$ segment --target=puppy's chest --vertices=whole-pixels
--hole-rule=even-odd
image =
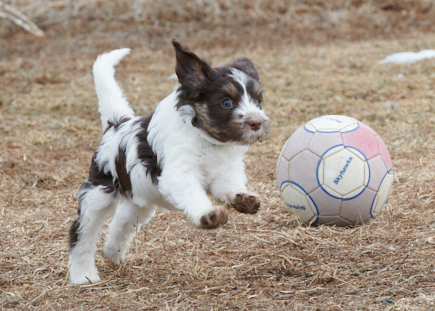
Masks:
[[[241,155],[234,150],[230,148],[209,148],[198,157],[198,168],[206,180],[210,181],[214,179],[223,173],[228,172],[237,160],[242,157]]]

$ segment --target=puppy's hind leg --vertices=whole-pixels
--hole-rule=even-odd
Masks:
[[[148,223],[155,214],[156,206],[153,205],[145,207],[141,207],[127,200],[122,200],[118,205],[113,219],[109,226],[108,232],[104,248],[104,256],[113,262],[113,263],[118,265],[125,261],[127,251],[134,236],[140,231],[141,225]]]
[[[99,281],[98,271],[95,265],[94,257],[97,247],[97,243],[103,222],[108,218],[113,210],[114,193],[105,193],[105,187],[99,186],[94,186],[87,180],[79,190],[79,213],[77,218],[73,223],[70,229],[69,271],[71,283],[78,284],[91,283]]]

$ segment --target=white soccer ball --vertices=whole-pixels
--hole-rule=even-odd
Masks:
[[[320,224],[342,226],[349,226],[367,223],[373,217],[381,211],[388,196],[393,180],[393,167],[390,155],[386,146],[378,134],[368,126],[361,122],[346,116],[334,115],[316,118],[297,129],[287,141],[279,157],[276,175],[282,198],[293,213],[297,215],[306,224],[316,225]]]

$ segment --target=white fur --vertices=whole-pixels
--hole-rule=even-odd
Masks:
[[[69,255],[69,260],[70,264],[69,271],[71,282],[75,284],[92,283],[97,282],[100,280],[94,260],[100,229],[105,219],[108,218],[113,211],[114,204],[112,196],[104,193],[100,187],[96,187],[91,193],[86,196],[84,204],[82,204],[82,216],[79,236],[84,237],[81,241],[81,243],[77,243],[75,247],[70,250]]]
[[[99,55],[93,66],[93,71],[95,86],[95,88],[99,102],[99,107],[98,111],[100,112],[103,132],[107,129],[109,119],[119,118],[123,116],[130,117],[134,117],[134,112],[130,107],[128,102],[124,96],[120,87],[114,78],[115,69],[114,68],[124,56],[128,55],[132,51],[128,48],[115,50],[101,55]]]
[[[257,103],[251,98],[246,90],[246,85],[248,81],[249,77],[245,73],[241,71],[236,69],[232,69],[232,77],[235,81],[239,82],[242,87],[243,87],[244,93],[238,107],[234,112],[236,114],[240,114],[244,116],[243,118],[239,119],[239,123],[243,123],[249,118],[256,119],[259,121],[265,122],[269,121],[269,119],[263,110],[259,109],[259,103]]]
[[[234,114],[242,115],[243,117],[237,120],[241,125],[246,124],[247,121],[255,121],[264,124],[270,120],[267,116],[264,111],[259,108],[259,103],[254,101],[250,96],[246,89],[246,85],[248,81],[249,77],[245,73],[241,71],[236,69],[232,69],[232,76],[234,80],[240,83],[243,87],[244,93],[238,107],[234,110]],[[254,132],[245,130],[243,134],[245,141],[255,141],[258,134]],[[259,131],[261,132],[265,132],[265,128],[263,125]]]
[[[94,187],[88,182],[78,193],[84,198],[81,202],[80,225],[78,232],[78,242],[69,252],[71,283],[79,284],[100,281],[94,259],[99,232],[103,221],[114,212],[114,218],[110,224],[103,254],[117,265],[124,261],[131,240],[140,229],[141,225],[147,223],[154,215],[157,207],[183,212],[192,224],[200,226],[202,217],[223,208],[222,206],[214,206],[207,194],[208,189],[216,199],[225,204],[230,204],[232,199],[239,193],[249,194],[246,186],[247,182],[243,157],[248,147],[234,143],[220,143],[192,125],[192,118],[196,115],[192,107],[186,106],[177,111],[178,95],[176,90],[160,102],[156,108],[148,128],[148,142],[157,156],[159,165],[162,170],[157,186],[153,182],[138,158],[137,150],[139,142],[136,136],[141,127],[128,104],[113,76],[114,71],[113,66],[125,55],[129,53],[129,49],[121,49],[99,56],[94,66],[95,83],[99,101],[99,108],[104,131],[108,126],[107,121],[114,118],[130,117],[132,119],[119,125],[118,129],[108,128],[98,149],[95,161],[100,169],[116,178],[115,160],[120,146],[125,149],[127,170],[132,184],[132,198],[113,193],[106,194],[101,186]],[[246,117],[260,119],[264,122],[268,119],[262,110],[245,94],[239,111]],[[234,77],[244,86],[247,78],[238,70],[234,70]]]
[[[159,178],[158,189],[165,200],[177,209],[182,210],[193,224],[199,226],[201,217],[214,209],[211,202],[206,193],[206,189],[216,188],[215,193],[225,192],[222,187],[228,187],[238,189],[246,192],[246,180],[244,169],[243,156],[248,147],[234,144],[217,145],[209,141],[213,138],[205,139],[204,133],[189,122],[185,123],[176,108],[177,100],[177,94],[175,91],[158,105],[149,126],[148,140],[156,154],[161,155],[158,159],[159,166],[164,168]],[[220,181],[226,175],[231,182],[220,185]],[[241,172],[231,171],[231,167],[242,167]],[[223,202],[227,202],[225,198],[221,196]]]
[[[115,165],[115,161],[118,154],[119,147],[126,147],[127,161],[126,165],[128,174],[139,161],[137,157],[137,147],[138,141],[136,135],[141,129],[139,124],[134,125],[134,121],[138,120],[142,117],[136,117],[127,122],[121,124],[117,130],[108,130],[103,137],[102,141],[99,146],[96,161],[103,169],[105,173],[111,172],[115,179],[117,176]],[[122,117],[125,115],[119,115]]]
[[[104,255],[118,265],[125,261],[126,254],[131,241],[135,235],[135,234],[139,232],[142,225],[147,223],[154,215],[156,210],[156,206],[152,205],[147,208],[143,208],[131,202],[124,200],[117,208],[112,222],[110,224],[104,247]]]

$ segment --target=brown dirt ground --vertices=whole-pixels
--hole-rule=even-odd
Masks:
[[[377,61],[394,52],[435,48],[435,35],[426,32],[429,23],[421,23],[399,35],[407,27],[397,26],[388,34],[377,32],[367,24],[367,32],[356,28],[335,39],[327,29],[309,30],[289,38],[282,32],[270,33],[259,25],[248,24],[243,30],[200,27],[205,22],[172,24],[141,21],[105,20],[88,12],[88,19],[70,18],[66,22],[47,19],[44,25],[45,37],[39,39],[10,24],[0,28],[0,308],[6,310],[371,310],[435,310],[434,252],[435,248],[434,181],[435,59],[409,65],[377,65]],[[107,50],[129,46],[133,51],[117,70],[117,76],[138,116],[150,113],[158,102],[173,90],[174,82],[165,80],[174,70],[174,55],[170,42],[171,37],[177,37],[200,55],[221,64],[243,55],[250,57],[258,68],[265,90],[265,110],[273,121],[270,139],[249,149],[246,159],[250,188],[260,194],[263,209],[251,217],[231,211],[228,223],[219,229],[208,231],[196,229],[187,223],[182,215],[162,211],[141,231],[133,242],[126,263],[114,268],[97,252],[97,264],[103,281],[99,284],[72,286],[67,281],[67,248],[68,230],[77,208],[76,192],[86,175],[91,156],[101,137],[101,133],[91,72],[92,64],[98,54]],[[274,177],[275,166],[282,145],[295,129],[307,121],[324,114],[347,114],[362,121],[377,131],[389,147],[394,164],[395,181],[384,212],[370,223],[357,228],[305,227],[286,209],[279,195]],[[417,11],[404,11],[393,7],[381,16],[405,16],[413,14],[426,21]]]

